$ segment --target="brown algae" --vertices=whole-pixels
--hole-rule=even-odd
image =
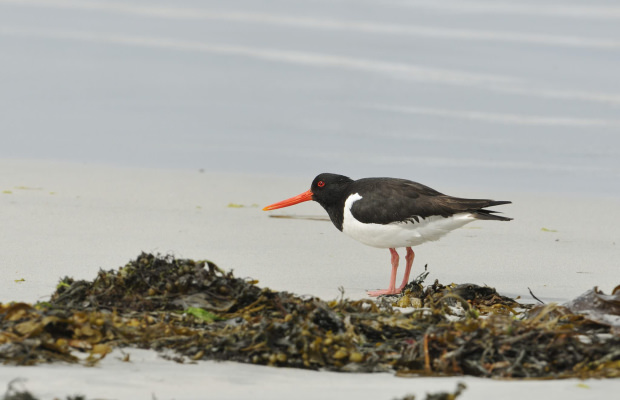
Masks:
[[[237,278],[210,262],[143,254],[118,270],[101,271],[93,281],[61,280],[50,301],[33,305],[22,303],[0,304],[0,359],[4,364],[27,365],[55,361],[95,363],[116,347],[134,347],[165,351],[166,357],[179,361],[206,360],[226,360],[276,366],[354,372],[394,371],[400,376],[457,375],[510,378],[620,377],[620,338],[614,326],[559,305],[526,306],[496,293],[494,289],[472,284],[423,286],[423,276],[411,283],[400,298],[375,301],[339,299],[328,301],[258,287],[255,281]],[[620,300],[619,290],[605,297],[605,310],[618,310],[608,306]],[[420,306],[407,314],[394,306],[415,304]],[[84,361],[79,361],[76,352],[88,354]]]

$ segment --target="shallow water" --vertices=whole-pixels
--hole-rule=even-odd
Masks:
[[[0,157],[63,160],[137,166],[298,175],[310,178],[320,172],[339,172],[355,178],[366,176],[397,176],[420,181],[438,189],[458,186],[491,192],[495,190],[620,196],[620,151],[620,7],[608,0],[566,4],[550,0],[542,2],[444,1],[315,0],[307,1],[133,1],[113,2],[52,0],[0,1],[0,110]]]

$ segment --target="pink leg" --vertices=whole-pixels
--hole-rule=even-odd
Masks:
[[[381,295],[390,294],[396,294],[400,292],[400,288],[398,291],[395,287],[396,276],[399,262],[399,256],[394,248],[390,248],[392,269],[390,281],[389,288],[384,290],[368,291],[368,295],[374,297]]]
[[[405,259],[406,259],[406,267],[404,277],[402,282],[397,292],[401,292],[408,283],[409,277],[414,259],[415,255],[411,247],[407,247]]]

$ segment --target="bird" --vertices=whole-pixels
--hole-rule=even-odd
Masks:
[[[368,246],[389,249],[391,256],[391,275],[388,289],[368,291],[369,296],[391,295],[400,293],[407,284],[415,256],[412,246],[417,246],[429,241],[436,241],[451,231],[477,220],[509,221],[513,219],[495,214],[499,213],[485,208],[512,203],[509,201],[498,201],[486,199],[470,199],[449,196],[422,184],[405,179],[381,177],[354,180],[346,176],[330,173],[321,173],[315,177],[309,190],[290,198],[264,207],[263,211],[279,209],[307,201],[316,201],[325,209],[335,227],[348,236]],[[400,257],[396,249],[406,247],[404,277],[400,286],[396,288],[396,280]]]

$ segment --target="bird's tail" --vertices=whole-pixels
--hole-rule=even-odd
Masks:
[[[479,209],[472,213],[472,214],[476,219],[485,220],[510,221],[514,219],[512,218],[496,215],[499,212],[490,210],[483,209]],[[511,201],[492,201],[484,207],[488,207],[506,204],[511,204]]]

